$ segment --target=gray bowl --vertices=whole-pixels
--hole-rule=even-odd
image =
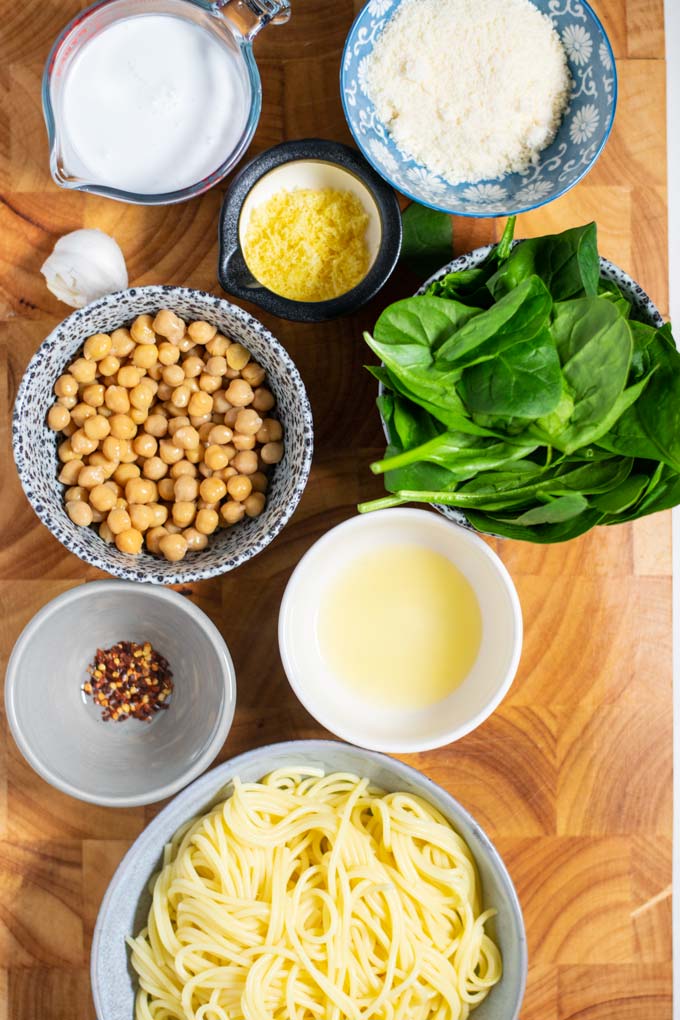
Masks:
[[[173,795],[204,771],[222,748],[232,722],[236,699],[235,671],[225,641],[209,618],[186,597],[162,587],[109,580],[83,584],[58,596],[36,614],[16,641],[6,672],[5,699],[9,727],[23,757],[49,784],[78,799],[111,807],[130,807],[154,802]],[[100,711],[80,691],[97,648],[107,648],[121,641],[148,642],[169,661],[175,687],[168,709],[158,712],[148,724],[131,718],[122,722],[102,721]]]
[[[61,543],[86,562],[126,580],[167,584],[194,582],[230,571],[261,551],[276,537],[293,514],[304,491],[312,461],[313,441],[312,415],[304,384],[289,354],[260,322],[236,305],[202,291],[170,286],[148,286],[118,292],[104,297],[73,313],[49,334],[27,366],[15,402],[12,432],[14,456],[23,490],[37,515]],[[284,456],[273,472],[264,513],[212,536],[206,549],[190,553],[178,564],[144,553],[134,557],[121,552],[113,545],[107,545],[94,529],[75,526],[64,510],[63,495],[65,487],[58,482],[57,438],[46,424],[47,411],[54,401],[53,384],[90,334],[110,331],[133,320],[137,315],[167,306],[186,319],[203,319],[217,325],[220,331],[242,343],[267,372],[268,383],[277,400],[276,411],[284,427]]]
[[[91,958],[91,983],[98,1020],[133,1020],[136,985],[125,943],[126,935],[135,934],[146,922],[150,901],[148,881],[159,868],[164,846],[187,820],[203,813],[229,793],[227,786],[236,774],[244,781],[256,781],[274,769],[295,765],[316,766],[328,771],[347,771],[366,776],[387,791],[400,790],[423,797],[442,812],[468,844],[477,863],[482,883],[484,905],[498,909],[493,933],[503,956],[504,976],[473,1015],[476,1020],[517,1020],[523,997],[527,970],[526,938],[521,910],[511,878],[492,843],[467,811],[443,789],[412,768],[385,755],[332,741],[304,740],[275,744],[248,752],[213,769],[172,801],[147,827],[124,857],[110,884],[101,905],[94,934]]]

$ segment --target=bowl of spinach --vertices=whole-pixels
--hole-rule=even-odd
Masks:
[[[566,541],[595,527],[629,521],[680,503],[680,358],[670,329],[642,288],[623,271],[598,255],[596,225],[592,223],[553,235],[513,242],[514,221],[510,219],[499,244],[477,250],[450,263],[427,281],[416,296],[390,304],[364,339],[382,363],[368,368],[380,381],[378,404],[388,442],[384,458],[370,465],[373,473],[383,475],[387,496],[359,506],[361,512],[414,502],[430,503],[452,520],[486,533],[539,543]]]

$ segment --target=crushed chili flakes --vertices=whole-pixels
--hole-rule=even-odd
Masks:
[[[82,689],[101,710],[102,720],[123,721],[129,717],[149,722],[154,713],[167,708],[173,689],[172,674],[167,660],[154,649],[148,641],[143,644],[122,641],[107,649],[97,649],[93,663],[88,668],[89,680],[84,683]]]

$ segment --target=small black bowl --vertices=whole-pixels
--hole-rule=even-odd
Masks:
[[[265,151],[245,166],[234,179],[226,193],[220,214],[218,277],[221,286],[227,292],[249,301],[282,318],[305,322],[325,321],[354,311],[372,299],[384,285],[395,267],[400,253],[402,234],[400,208],[394,191],[378,175],[358,151],[340,143],[321,139],[304,139],[280,144]],[[351,181],[358,185],[366,206],[370,205],[369,245],[375,253],[370,269],[360,283],[342,295],[326,301],[310,302],[287,299],[275,293],[256,280],[245,262],[240,243],[240,227],[242,211],[254,187],[259,184],[264,198],[285,187],[315,186],[304,177],[311,175]],[[272,174],[270,184],[277,178],[279,182],[269,192],[263,179]],[[297,169],[289,165],[300,163]]]

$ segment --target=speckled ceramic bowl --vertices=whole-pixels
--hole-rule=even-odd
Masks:
[[[92,565],[123,579],[164,584],[192,582],[230,571],[263,550],[283,528],[297,507],[309,475],[313,449],[313,424],[310,406],[302,379],[287,351],[259,321],[237,306],[205,292],[180,287],[150,286],[126,290],[105,296],[69,316],[46,338],[26,368],[15,402],[13,424],[14,457],[24,491],[38,517],[70,551]],[[58,467],[56,435],[46,426],[46,414],[54,400],[53,384],[90,334],[111,331],[145,312],[152,313],[167,306],[186,319],[199,319],[215,323],[222,332],[242,343],[267,372],[268,383],[277,400],[277,413],[284,427],[285,455],[273,472],[264,513],[215,534],[204,551],[189,553],[180,563],[172,563],[146,553],[135,556],[123,554],[113,545],[107,545],[93,528],[80,528],[71,522],[63,506],[63,486],[57,481]]]
[[[492,932],[503,957],[503,978],[474,1013],[474,1020],[518,1020],[525,987],[527,967],[526,937],[520,905],[511,879],[499,855],[481,827],[450,794],[416,770],[387,756],[333,741],[305,740],[276,744],[250,751],[212,770],[174,799],[149,825],[127,853],[110,884],[99,911],[93,941],[91,959],[91,983],[97,1016],[102,1020],[133,1020],[136,982],[131,972],[125,938],[145,925],[150,903],[148,881],[160,866],[164,846],[185,822],[205,812],[229,793],[228,785],[236,774],[243,782],[256,781],[275,769],[294,765],[319,767],[329,771],[349,772],[370,778],[386,791],[402,791],[421,796],[439,810],[466,841],[477,863],[481,880],[483,905],[497,909]]]
[[[614,281],[632,304],[637,318],[641,321],[657,328],[663,325],[664,321],[659,311],[642,287],[620,268],[605,258],[600,257],[600,274],[602,279]],[[426,280],[416,293],[424,294],[431,283],[452,272],[473,268],[482,262],[494,245],[486,245],[461,256],[448,263]],[[434,508],[452,521],[471,530],[475,530],[461,511],[454,508],[436,504]],[[383,429],[388,440],[389,438],[383,419]],[[520,238],[513,242],[513,247],[520,242]],[[383,387],[380,383],[379,392],[383,393]]]

